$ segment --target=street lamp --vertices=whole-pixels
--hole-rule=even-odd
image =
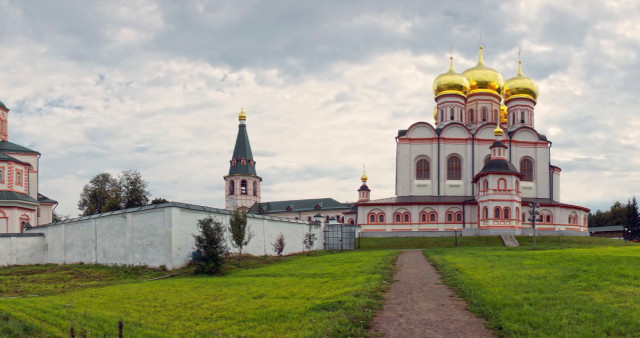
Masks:
[[[458,245],[458,240],[457,231],[457,227],[454,227],[455,244],[456,248]]]
[[[533,240],[533,249],[536,249],[536,229],[535,224],[537,220],[538,222],[542,221],[542,219],[538,210],[537,209],[541,206],[537,203],[529,203],[528,205],[532,208],[529,212],[530,216],[531,215],[528,219],[531,223],[532,221],[533,235],[534,239]],[[540,219],[537,218],[540,216]]]

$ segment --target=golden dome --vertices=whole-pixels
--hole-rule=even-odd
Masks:
[[[366,175],[364,170],[363,169],[363,173],[361,177],[361,181],[364,183],[366,183],[366,182],[368,178]]]
[[[479,53],[478,64],[474,67],[468,69],[462,73],[468,80],[470,87],[470,93],[483,92],[488,92],[495,93],[499,95],[501,94],[501,90],[504,83],[503,78],[500,73],[493,69],[485,66],[482,57],[482,47],[479,47]]]
[[[433,90],[435,97],[445,94],[457,94],[465,96],[465,98],[468,93],[469,89],[469,83],[465,77],[460,74],[456,73],[453,68],[453,56],[450,59],[450,68],[448,72],[441,74],[434,79],[433,86]]]
[[[508,121],[508,113],[506,105],[502,104],[500,107],[500,123],[507,123]]]
[[[522,72],[521,61],[519,61],[519,65],[518,74],[505,82],[503,90],[502,95],[505,101],[513,97],[524,97],[533,99],[534,101],[537,99],[539,91],[537,85],[531,78],[524,76]]]
[[[241,108],[241,112],[240,112],[238,117],[240,121],[241,120],[246,120],[246,115],[243,110],[243,108]]]
[[[436,122],[438,121],[437,117],[438,111],[437,107],[434,107],[433,112],[433,117]]]
[[[503,131],[499,124],[499,122],[496,126],[496,128],[494,130],[494,135],[497,136],[501,136],[503,135]]]

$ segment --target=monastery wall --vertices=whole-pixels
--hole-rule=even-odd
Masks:
[[[170,269],[182,268],[189,262],[194,246],[193,235],[197,233],[197,220],[210,216],[228,226],[231,212],[224,210],[178,203],[149,206],[76,219],[32,229],[28,231],[28,235],[36,235],[41,241],[20,252],[34,250],[43,254],[28,254],[34,257],[31,261],[22,263],[6,263],[2,260],[5,255],[0,251],[0,265],[47,263],[65,264],[78,263],[114,265],[145,265],[156,267],[163,265]],[[284,235],[286,243],[284,254],[288,254],[303,251],[303,235],[309,228],[305,222],[264,216],[248,215],[248,223],[255,236],[243,252],[255,255],[273,255],[272,244],[280,232]],[[315,228],[317,239],[315,250],[322,249],[322,232],[320,228]],[[3,246],[0,237],[0,250],[7,250]],[[27,245],[27,241],[22,240],[21,245]],[[24,254],[19,254],[25,261]],[[231,251],[235,251],[230,245]]]
[[[13,265],[39,264],[45,262],[46,245],[44,236],[40,234],[0,234],[0,266]]]

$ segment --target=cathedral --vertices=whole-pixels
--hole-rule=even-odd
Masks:
[[[225,188],[226,208],[231,209],[241,207],[253,213],[310,220],[312,214],[320,215],[328,221],[330,216],[343,223],[357,225],[363,236],[442,236],[458,230],[470,235],[515,234],[531,234],[535,221],[535,228],[543,233],[551,231],[568,235],[587,236],[588,208],[560,202],[560,168],[551,164],[551,142],[535,129],[535,108],[539,93],[537,83],[523,74],[520,60],[517,75],[505,81],[499,72],[485,65],[481,46],[477,65],[460,73],[455,72],[451,57],[449,71],[437,76],[432,84],[435,98],[434,123],[416,122],[404,130],[399,130],[396,139],[396,152],[395,197],[372,199],[367,176],[363,173],[356,203],[343,204],[331,199],[296,200],[260,203],[261,177],[257,176],[246,130],[246,115],[241,111],[239,131]],[[333,200],[332,208],[324,208],[320,201]],[[533,207],[536,212],[535,220],[529,215]]]
[[[39,193],[38,188],[39,163],[40,153],[8,141],[8,121],[9,109],[0,100],[0,234],[7,233],[21,233],[26,229],[38,225],[52,223],[53,210],[57,202]]]

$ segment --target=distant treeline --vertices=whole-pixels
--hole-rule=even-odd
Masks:
[[[635,195],[625,204],[618,201],[614,203],[608,211],[604,211],[598,210],[594,213],[590,213],[588,220],[589,227],[595,227],[608,226],[621,225],[625,228],[629,229],[633,234],[635,239],[635,231],[640,235],[640,215]]]

